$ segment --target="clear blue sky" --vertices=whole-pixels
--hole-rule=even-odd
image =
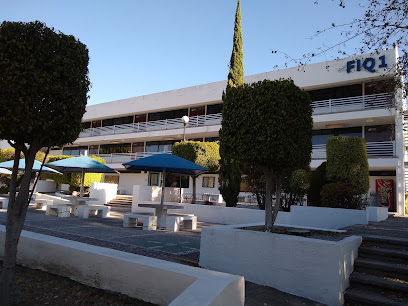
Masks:
[[[109,0],[70,0],[66,1],[46,0],[0,0],[0,19],[10,21],[31,21],[38,20],[66,34],[72,34],[88,46],[90,54],[90,77],[92,84],[88,105],[223,80],[227,78],[229,61],[231,53],[236,0],[208,0],[204,1],[192,0]],[[317,50],[323,46],[339,42],[342,38],[339,33],[310,39],[317,31],[329,27],[333,23],[344,23],[362,14],[365,10],[357,4],[365,1],[347,1],[345,9],[338,7],[338,0],[320,0],[318,5],[314,4],[315,0],[241,0],[242,28],[244,47],[244,67],[246,75],[274,70],[275,65],[282,67],[287,61],[282,54],[272,54],[271,50],[280,50],[295,58],[299,58],[305,53]],[[317,61],[329,60],[338,56],[336,48],[331,52],[319,57]],[[358,41],[348,45],[347,49],[351,54],[358,45]]]

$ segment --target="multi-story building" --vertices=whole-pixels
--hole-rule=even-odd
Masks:
[[[356,136],[365,138],[370,172],[370,187],[371,201],[388,201],[391,210],[404,214],[404,151],[403,112],[406,107],[401,88],[389,85],[394,78],[398,56],[397,49],[390,49],[379,53],[358,56],[258,74],[245,77],[245,82],[250,83],[267,79],[292,78],[296,84],[309,93],[313,102],[313,149],[311,166],[312,170],[319,166],[326,158],[326,139],[334,135]],[[218,134],[221,127],[222,93],[226,86],[226,80],[202,85],[88,106],[83,119],[84,130],[73,144],[63,148],[63,152],[54,150],[50,154],[59,154],[78,155],[86,151],[90,155],[98,155],[104,158],[109,166],[119,171],[119,175],[105,176],[105,181],[116,182],[121,192],[131,194],[133,184],[157,185],[159,181],[159,173],[128,173],[121,164],[133,159],[160,152],[170,152],[173,144],[183,138],[183,123],[181,119],[185,115],[190,118],[185,131],[188,140],[218,141]],[[218,193],[217,174],[203,174],[198,182],[199,193]],[[172,184],[188,187],[188,180],[179,180],[174,178]]]

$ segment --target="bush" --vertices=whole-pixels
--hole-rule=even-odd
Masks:
[[[327,180],[326,175],[326,162],[323,162],[311,175],[310,182],[310,186],[308,192],[308,201],[309,205],[314,206],[321,206],[321,199],[320,195],[322,187],[326,184]]]
[[[9,191],[9,186],[1,186],[0,189],[0,194],[7,194]]]
[[[369,171],[367,155],[366,151],[365,140],[359,137],[336,136],[328,139],[326,148],[327,152],[327,164],[326,168],[327,178],[329,181],[341,183],[352,188],[351,189],[355,192],[355,195],[359,195],[367,193],[369,189]]]
[[[329,183],[323,186],[321,190],[321,206],[335,208],[360,209],[361,209],[366,205],[362,197],[362,196],[357,195],[355,190],[351,187],[343,184],[334,182],[336,183]]]

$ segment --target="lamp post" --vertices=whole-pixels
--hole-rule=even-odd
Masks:
[[[183,137],[183,141],[185,141],[185,131],[186,125],[189,121],[189,117],[187,116],[183,116],[182,119],[182,121],[184,125]]]

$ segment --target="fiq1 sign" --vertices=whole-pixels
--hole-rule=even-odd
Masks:
[[[371,57],[363,59],[352,60],[347,62],[347,73],[350,73],[354,68],[356,71],[360,71],[363,69],[370,72],[376,72],[376,61],[380,62],[379,63],[378,68],[383,68],[387,67],[385,55],[381,55],[377,60],[375,58]]]

